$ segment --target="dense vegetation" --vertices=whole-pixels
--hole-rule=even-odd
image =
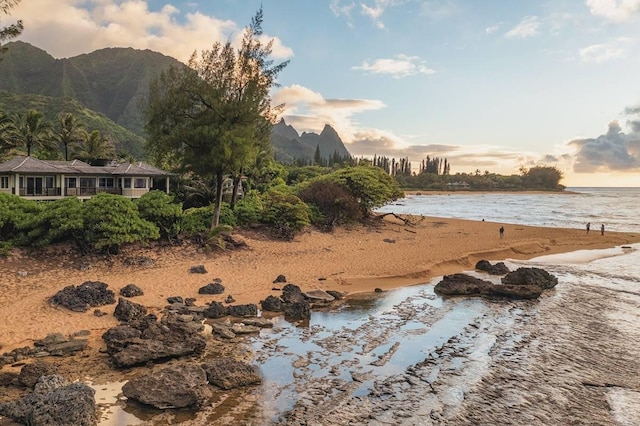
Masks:
[[[0,251],[6,252],[11,246],[36,247],[59,242],[73,242],[81,252],[96,251],[115,253],[122,244],[159,240],[172,241],[191,239],[198,242],[210,242],[210,225],[214,212],[213,206],[183,208],[183,204],[173,196],[157,191],[151,191],[135,201],[116,195],[102,193],[83,203],[74,197],[53,201],[35,201],[8,194],[0,194]],[[226,226],[263,227],[275,237],[289,239],[309,225],[314,224],[326,230],[334,226],[358,221],[368,216],[372,210],[402,196],[397,183],[381,169],[369,166],[357,166],[344,168],[310,178],[293,185],[284,185],[278,180],[266,185],[263,192],[250,191],[232,207],[226,201],[221,205],[220,223]],[[324,188],[322,192],[313,189]]]

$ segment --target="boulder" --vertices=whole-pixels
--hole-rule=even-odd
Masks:
[[[226,339],[232,339],[236,337],[235,333],[231,331],[230,327],[224,324],[217,323],[213,323],[211,324],[212,328],[212,333]]]
[[[479,295],[489,287],[494,286],[491,282],[470,276],[466,274],[456,273],[458,274],[445,275],[441,281],[435,285],[434,290],[437,294],[446,295]]]
[[[50,300],[52,304],[62,306],[70,310],[78,312],[86,312],[91,307],[95,307],[115,303],[115,294],[112,290],[107,289],[108,285],[102,282],[96,281],[87,281],[79,286],[69,285],[54,295]]]
[[[263,310],[273,312],[282,312],[284,308],[284,304],[282,300],[278,297],[270,295],[264,300],[260,302]]]
[[[200,288],[198,291],[199,294],[207,294],[212,295],[223,294],[225,290],[225,288],[221,283],[217,282],[213,282],[206,285]]]
[[[284,315],[286,320],[291,321],[308,320],[311,316],[311,311],[309,303],[305,301],[301,302],[291,303],[286,303],[284,306]]]
[[[25,386],[25,387],[32,388],[34,387],[40,377],[45,376],[56,374],[58,368],[52,364],[41,361],[38,361],[33,363],[27,364],[22,367],[20,372],[18,376],[18,382]]]
[[[228,315],[236,317],[256,317],[258,312],[257,305],[253,304],[245,304],[243,305],[235,305],[227,307]]]
[[[479,260],[475,266],[475,269],[484,271],[492,275],[504,275],[510,272],[509,268],[503,262],[499,262],[493,265],[489,261],[485,260]]]
[[[533,267],[521,267],[514,271],[510,272],[502,278],[502,284],[523,285],[538,285],[544,290],[554,288],[558,283],[558,278],[542,269]]]
[[[299,286],[292,284],[286,284],[282,290],[282,294],[281,299],[286,303],[293,303],[302,302],[306,299]]]
[[[227,390],[261,383],[261,378],[259,370],[256,366],[248,364],[229,358],[219,358],[211,362],[202,364],[202,368],[206,371],[207,378],[210,383],[222,389]]]
[[[210,318],[214,319],[223,317],[228,315],[228,308],[224,306],[218,302],[212,302],[203,312],[204,318]]]
[[[541,295],[543,291],[542,287],[535,285],[494,285],[482,294],[486,296],[504,298],[521,299],[536,299]]]
[[[128,322],[139,319],[143,318],[147,313],[147,308],[143,305],[132,302],[120,297],[114,312],[114,316],[121,322]]]
[[[124,297],[133,297],[142,296],[144,293],[142,289],[134,284],[129,284],[124,287],[120,289],[120,295]]]
[[[197,266],[192,266],[189,270],[190,273],[195,274],[206,274],[207,272],[207,271],[204,265],[195,265]]]
[[[286,283],[287,281],[286,277],[283,275],[281,274],[276,277],[276,279],[272,282],[275,283]]]
[[[207,404],[212,394],[207,383],[207,375],[204,369],[196,365],[180,364],[163,368],[143,375],[129,381],[123,386],[122,391],[126,397],[154,407],[159,409],[180,408],[200,408]]]
[[[171,296],[167,298],[167,302],[170,304],[183,304],[184,302],[183,298],[180,296]]]
[[[0,416],[5,416],[18,423],[32,425],[58,425],[91,426],[98,425],[98,416],[95,403],[95,391],[86,384],[78,382],[70,384],[63,378],[59,377],[44,376],[41,378],[43,385],[36,383],[36,391],[19,400],[0,404]]]

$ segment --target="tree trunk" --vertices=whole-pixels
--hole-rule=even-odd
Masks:
[[[223,187],[223,182],[224,176],[222,172],[216,172],[216,197],[215,201],[214,214],[212,219],[211,230],[212,230],[219,225],[220,214],[223,195],[222,191]]]
[[[241,168],[239,172],[236,176],[233,177],[233,187],[231,199],[231,208],[232,210],[236,207],[235,206],[237,200],[239,187],[241,182],[241,177],[243,173],[243,169]]]

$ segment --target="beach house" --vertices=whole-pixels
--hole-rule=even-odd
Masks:
[[[153,189],[160,189],[169,192],[169,173],[144,163],[125,164],[112,161],[104,162],[99,165],[92,165],[79,160],[67,161],[54,161],[42,160],[31,157],[18,156],[0,164],[0,193],[8,193],[31,199],[42,200],[53,200],[69,196],[76,196],[81,199],[87,199],[101,192],[106,192],[121,195],[128,198],[138,198]]]

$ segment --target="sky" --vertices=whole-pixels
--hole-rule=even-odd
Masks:
[[[150,49],[186,62],[192,53],[208,49],[217,41],[237,42],[260,6],[264,11],[264,40],[273,40],[273,59],[277,62],[289,61],[272,93],[274,104],[284,103],[283,118],[300,132],[320,132],[327,123],[336,129],[351,154],[358,157],[381,155],[397,158],[408,157],[415,169],[425,156],[447,158],[452,172],[518,174],[521,167],[556,166],[565,174],[562,183],[568,186],[640,186],[640,0],[141,0],[24,0],[6,16],[0,16],[2,26],[22,18],[25,28],[19,39],[41,48],[57,58],[70,57],[107,47]]]

